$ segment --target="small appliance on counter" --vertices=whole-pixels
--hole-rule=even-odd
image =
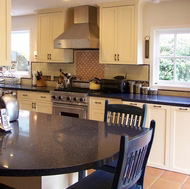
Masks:
[[[4,109],[0,109],[0,131],[5,131],[6,132],[11,131],[12,127],[11,129],[10,123],[9,120],[10,122],[10,118],[7,114],[7,112],[6,108],[2,108]]]
[[[6,108],[7,113],[8,117],[9,115],[10,121],[14,121],[18,119],[19,115],[19,107],[18,102],[16,98],[13,94],[6,94],[1,97],[0,98],[0,109]]]
[[[101,80],[98,78],[94,78],[89,81],[90,83],[89,89],[92,90],[100,90],[101,88]]]
[[[127,80],[126,81],[125,77],[121,76],[118,76],[114,77],[114,79],[101,79],[101,90],[107,92],[129,92],[129,86]]]

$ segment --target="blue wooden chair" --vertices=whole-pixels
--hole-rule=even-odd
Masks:
[[[129,141],[127,135],[122,135],[121,138],[119,156],[117,166],[114,174],[112,173],[99,170],[86,177],[80,181],[69,187],[69,189],[130,189],[144,189],[144,176],[147,162],[150,152],[154,136],[155,126],[155,121],[151,121],[150,126],[150,130],[142,135],[136,138]]]
[[[113,123],[118,125],[127,126],[132,126],[145,127],[146,122],[147,110],[147,104],[144,104],[142,108],[134,106],[122,104],[109,104],[109,100],[106,100],[105,103],[104,122],[108,122]]]

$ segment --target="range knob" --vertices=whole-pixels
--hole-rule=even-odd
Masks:
[[[84,102],[85,100],[85,98],[80,98],[80,102]]]
[[[64,98],[61,96],[59,96],[58,99],[61,100]]]
[[[73,101],[77,101],[78,99],[79,98],[75,97],[74,96]]]
[[[56,99],[56,96],[54,95],[53,94],[52,99]]]
[[[72,98],[68,96],[66,99],[68,101],[72,100],[70,99]]]

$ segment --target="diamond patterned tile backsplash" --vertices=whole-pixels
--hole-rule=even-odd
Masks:
[[[84,50],[80,51],[77,51],[76,54],[76,76],[78,76],[82,78],[80,79],[87,81],[92,78],[96,77],[102,79],[100,78],[104,78],[104,65],[100,64],[99,63],[99,51],[97,50]]]

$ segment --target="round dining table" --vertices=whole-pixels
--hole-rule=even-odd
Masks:
[[[11,123],[12,128],[11,132],[0,132],[0,176],[41,176],[61,174],[77,172],[81,172],[88,169],[96,169],[115,160],[118,155],[120,144],[120,140],[121,134],[127,134],[130,140],[141,135],[149,130],[148,128],[125,127],[98,121],[88,120],[83,119],[46,114],[27,111],[20,111],[18,120]]]

